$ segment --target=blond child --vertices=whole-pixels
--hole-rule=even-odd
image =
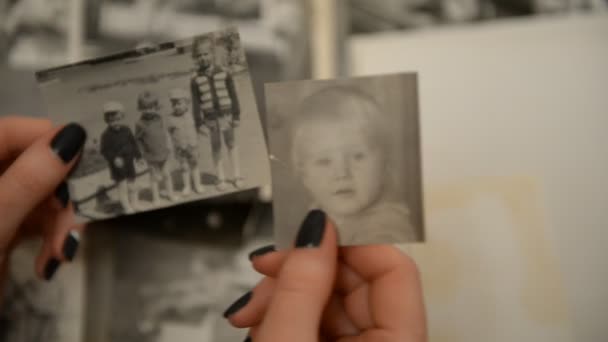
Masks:
[[[160,205],[160,188],[163,182],[165,184],[167,195],[171,201],[176,201],[178,198],[174,190],[173,182],[168,167],[167,163],[170,153],[170,142],[164,121],[160,113],[160,106],[158,98],[155,94],[149,91],[144,91],[138,97],[137,106],[141,114],[140,118],[137,122],[135,128],[135,137],[137,141],[144,160],[148,164],[151,174],[152,200],[154,206]]]
[[[292,117],[291,134],[291,151],[292,163],[296,174],[310,194],[314,202],[313,206],[323,210],[335,221],[338,228],[340,244],[353,245],[373,243],[392,243],[416,240],[416,233],[410,221],[409,210],[404,200],[392,193],[395,167],[390,162],[390,145],[383,115],[375,101],[369,96],[355,89],[344,87],[333,87],[314,93],[303,101],[297,113]]]
[[[182,173],[183,185],[182,195],[187,196],[191,194],[193,186],[195,192],[200,194],[204,192],[204,187],[201,181],[201,175],[196,156],[196,152],[198,145],[198,136],[192,115],[190,111],[190,95],[183,89],[177,88],[170,91],[169,97],[171,105],[171,112],[167,119],[167,128],[172,142],[174,155],[176,160],[180,165]]]

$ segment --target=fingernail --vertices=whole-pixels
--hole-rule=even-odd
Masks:
[[[264,255],[268,253],[276,251],[276,249],[274,245],[268,245],[257,249],[253,251],[249,254],[249,259],[250,261],[254,259],[253,258]]]
[[[86,131],[78,124],[74,123],[70,123],[58,132],[51,142],[51,149],[66,163],[70,162],[78,153],[84,144],[86,137]]]
[[[67,184],[68,183],[62,182],[56,190],[55,192],[55,196],[57,197],[61,204],[63,208],[66,208],[69,201],[69,194]]]
[[[297,236],[295,244],[296,248],[307,248],[318,247],[321,243],[324,234],[326,222],[326,216],[324,212],[320,210],[313,210],[308,213],[301,226]]]
[[[232,304],[226,310],[223,314],[224,318],[227,318],[234,314],[244,307],[250,300],[252,296],[252,292],[250,291],[249,291],[238,299]]]
[[[80,237],[79,238],[79,233],[76,231],[70,231],[68,235],[65,240],[62,251],[64,256],[67,260],[72,261],[74,258],[78,249]]]
[[[55,258],[51,258],[47,263],[45,266],[44,271],[44,279],[48,281],[51,280],[54,275],[61,264],[59,260]]]

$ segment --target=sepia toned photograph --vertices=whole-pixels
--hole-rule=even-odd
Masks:
[[[34,265],[41,243],[30,241],[21,245],[13,251],[4,292],[4,297],[0,311],[0,341],[9,342],[35,342],[39,341],[58,342],[82,342],[84,317],[84,261],[80,258],[76,258],[71,264],[61,268],[53,282],[47,282],[38,278],[34,270]]]
[[[190,39],[157,45],[48,70],[37,73],[40,89],[51,118],[58,125],[76,121],[85,128],[88,138],[81,158],[68,180],[69,193],[77,214],[85,221],[97,220],[156,209],[259,187],[270,183],[266,145],[239,34],[234,27]]]
[[[289,247],[296,235],[299,225],[310,209],[321,209],[326,212],[337,225],[340,245],[353,245],[423,241],[422,192],[420,146],[417,99],[417,77],[412,73],[346,79],[276,83],[266,85],[266,93],[273,187],[275,236],[278,246]]]

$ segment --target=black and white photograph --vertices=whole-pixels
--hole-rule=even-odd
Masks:
[[[79,23],[83,18],[83,13],[79,9],[82,0],[0,0],[0,64],[5,64],[12,69],[33,70],[57,66],[75,61],[78,56],[76,55],[83,35],[82,27]]]
[[[157,45],[48,70],[37,73],[40,89],[51,118],[58,125],[76,121],[86,129],[88,139],[81,158],[68,180],[69,193],[79,217],[86,221],[97,220],[156,209],[259,187],[270,183],[266,145],[242,45],[236,29],[230,28],[185,40]]]
[[[268,112],[268,125],[274,206],[275,239],[278,246],[289,247],[295,237],[299,224],[310,209],[320,209],[327,213],[337,226],[340,245],[412,242],[423,241],[422,192],[420,145],[417,96],[417,78],[415,73],[400,74],[329,80],[299,81],[267,84],[265,89]]]
[[[53,282],[47,282],[38,278],[34,271],[34,264],[41,244],[35,241],[29,241],[15,249],[11,258],[0,314],[0,341],[9,342],[35,342],[39,341],[58,342],[82,342],[84,321],[84,264],[81,258],[77,258],[67,267],[62,268]]]
[[[247,255],[251,250],[271,242],[269,238],[254,238],[245,243],[236,238],[236,230],[213,235],[205,234],[196,238],[187,238],[160,228],[114,229],[101,228],[96,233],[94,262],[95,271],[90,272],[88,293],[91,317],[87,332],[87,341],[189,342],[238,341],[246,339],[247,330],[233,328],[221,315],[230,304],[253,288],[262,276],[252,269]],[[200,230],[192,224],[178,230]],[[232,222],[228,226],[243,227]]]
[[[195,32],[207,32],[225,29],[227,27],[238,27],[250,69],[258,102],[263,103],[263,82],[306,78],[309,73],[308,19],[306,2],[295,0],[170,0],[163,1],[151,0],[85,0],[85,43],[83,47],[84,58],[93,58],[124,50],[132,49],[138,46],[188,38]]]
[[[449,25],[472,24],[498,20],[508,18],[565,15],[577,13],[608,13],[608,1],[604,0],[389,0],[380,2],[371,0],[349,0],[348,5],[350,17],[350,30],[352,34],[369,34],[390,31],[407,31]]]

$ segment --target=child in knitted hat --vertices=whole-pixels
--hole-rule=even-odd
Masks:
[[[152,200],[154,205],[160,205],[160,186],[164,181],[168,196],[171,201],[177,200],[172,181],[167,165],[170,152],[170,143],[165,124],[159,112],[160,108],[158,97],[150,91],[144,91],[138,97],[137,105],[141,115],[135,127],[135,136],[138,143],[144,159],[150,168],[152,188]]]
[[[125,213],[133,213],[138,204],[138,196],[137,192],[133,187],[136,175],[134,161],[142,157],[134,136],[131,130],[123,121],[125,117],[124,108],[121,103],[110,101],[105,104],[103,108],[104,119],[108,126],[101,135],[100,142],[100,152],[106,160],[109,166],[111,178],[118,184],[119,200]]]

